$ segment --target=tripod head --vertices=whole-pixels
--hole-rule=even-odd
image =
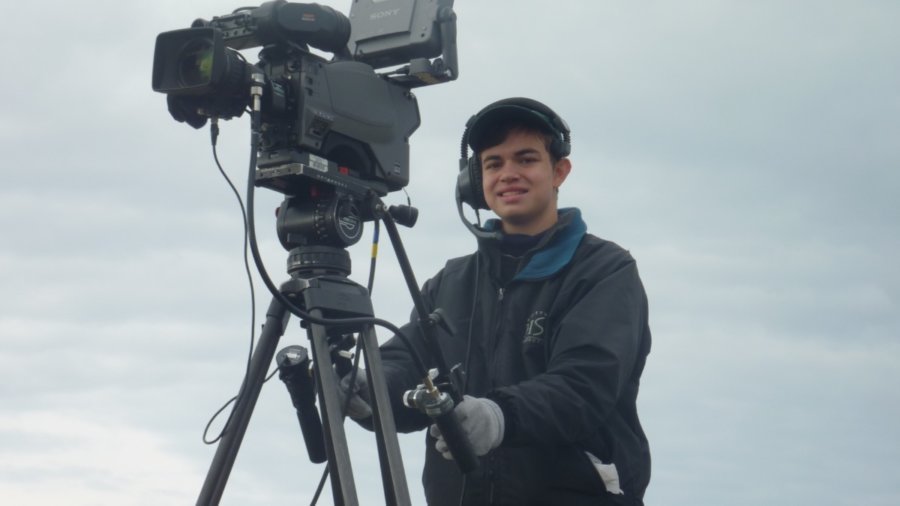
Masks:
[[[308,197],[287,195],[276,212],[276,228],[278,237],[283,247],[290,252],[287,261],[287,271],[292,278],[308,278],[323,274],[328,274],[344,277],[349,276],[351,269],[350,258],[346,248],[358,242],[362,234],[363,222],[357,199],[347,193],[334,191],[334,187],[310,185]]]

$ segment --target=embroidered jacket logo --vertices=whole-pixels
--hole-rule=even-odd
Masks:
[[[525,331],[523,340],[523,344],[538,344],[543,343],[546,324],[547,313],[543,311],[534,311],[525,323]]]

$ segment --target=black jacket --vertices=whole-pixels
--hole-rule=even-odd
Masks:
[[[480,239],[478,253],[448,261],[445,267],[422,287],[428,309],[442,308],[456,333],[440,332],[438,338],[448,364],[466,363],[466,394],[491,398],[501,406],[506,424],[502,445],[481,458],[480,469],[466,477],[465,504],[533,505],[621,504],[640,505],[650,474],[649,448],[635,409],[639,382],[650,346],[646,296],[633,257],[619,246],[586,233],[586,227],[577,209],[561,209],[558,223],[521,259],[504,258],[496,239]],[[401,393],[421,382],[406,347],[395,337],[382,346],[382,357],[399,432],[422,430],[431,423],[429,418],[400,404]],[[458,505],[463,480],[455,462],[444,460],[434,448],[434,439],[427,435],[426,463],[422,478],[429,505]],[[586,452],[605,464],[614,464],[623,494],[610,494]],[[415,316],[405,329],[424,357]]]

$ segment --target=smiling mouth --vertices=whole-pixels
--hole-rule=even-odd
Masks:
[[[509,190],[502,192],[498,193],[499,198],[500,197],[505,197],[522,195],[526,193],[526,190]]]

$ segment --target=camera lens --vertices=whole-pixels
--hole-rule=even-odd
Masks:
[[[205,39],[195,39],[187,43],[181,53],[178,59],[178,71],[180,84],[185,87],[191,87],[209,84],[212,78],[213,56],[213,44],[211,40]]]

